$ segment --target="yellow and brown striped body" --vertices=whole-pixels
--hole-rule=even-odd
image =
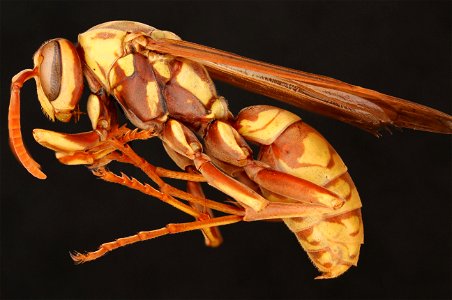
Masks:
[[[105,157],[114,150],[108,147],[99,153],[85,156],[85,150],[95,148],[100,145],[112,127],[110,117],[115,114],[109,105],[109,97],[115,98],[122,108],[128,120],[140,129],[150,130],[164,142],[165,148],[176,163],[184,169],[196,167],[209,184],[231,197],[245,208],[243,220],[282,219],[295,234],[312,261],[323,274],[320,278],[329,278],[338,276],[357,263],[360,245],[363,239],[359,196],[342,160],[321,135],[301,121],[299,117],[287,111],[269,106],[255,106],[242,110],[234,120],[225,100],[217,95],[215,87],[204,65],[186,58],[153,51],[148,48],[149,44],[161,40],[181,40],[177,35],[142,24],[126,22],[110,22],[94,27],[79,35],[78,62],[74,57],[75,49],[62,40],[46,44],[39,53],[44,53],[46,58],[41,65],[52,74],[60,74],[60,60],[52,58],[62,50],[72,63],[66,68],[72,76],[62,75],[61,80],[66,94],[75,91],[77,96],[81,86],[73,87],[80,61],[92,93],[88,102],[88,113],[94,130],[86,134],[74,136],[41,130],[35,131],[34,137],[40,144],[57,152],[57,159],[66,164],[104,165],[111,160]],[[61,81],[52,81],[50,77],[43,81],[44,93],[40,93],[41,98],[51,96],[56,111],[60,113],[58,119],[66,121],[74,107],[78,101],[60,101],[59,94],[54,91]],[[256,142],[262,145],[259,161],[255,161],[252,152],[245,140]],[[260,187],[256,190],[245,183],[250,179]],[[30,169],[37,177],[36,165],[28,163]],[[198,139],[194,132],[204,139],[204,146]],[[34,70],[24,75],[35,76]],[[18,128],[12,124],[10,128]]]
[[[361,202],[356,188],[342,160],[337,153],[325,139],[315,130],[300,120],[293,117],[287,117],[288,112],[280,109],[267,106],[255,106],[241,112],[237,119],[237,127],[239,132],[248,139],[262,144],[258,159],[277,170],[304,179],[330,190],[345,200],[345,204],[340,209],[333,209],[329,212],[314,213],[308,217],[299,217],[282,219],[285,223],[296,236],[303,248],[308,254],[313,263],[323,274],[317,278],[329,278],[336,277],[343,273],[351,266],[357,264],[360,246],[363,242],[363,225],[361,215]],[[294,200],[262,189],[263,194],[268,200],[280,202],[294,202]],[[269,129],[278,127],[280,133],[272,139],[265,139],[265,132],[275,131]],[[250,114],[255,117],[250,120]]]

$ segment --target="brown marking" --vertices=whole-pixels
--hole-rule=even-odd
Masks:
[[[358,257],[359,256],[359,252],[358,254],[351,254],[350,253],[349,258],[352,260]]]
[[[309,228],[299,231],[295,233],[298,239],[306,242],[312,244],[312,242],[310,241],[308,241],[308,237],[313,234],[313,227],[309,227]],[[318,242],[314,241],[314,243],[318,244]]]
[[[161,88],[158,93],[159,100],[159,104],[156,111],[151,111],[146,100],[146,87],[148,82],[156,81],[156,78],[153,69],[145,57],[139,54],[134,54],[134,73],[127,77],[121,67],[117,63],[113,67],[112,72],[115,72],[116,78],[117,78],[116,83],[112,88],[114,91],[114,95],[123,107],[129,118],[137,127],[140,122],[146,122],[151,121],[165,113],[164,103],[164,99],[161,93]],[[136,117],[139,120],[132,120]],[[159,87],[160,83],[156,86]],[[120,90],[117,89],[121,86]]]
[[[343,213],[339,215],[326,218],[323,220],[331,223],[335,223],[339,224],[344,225],[342,222],[342,219],[346,219],[352,216],[357,216],[356,211],[360,211],[360,209],[357,209],[352,211]],[[360,216],[360,215],[361,214],[357,215]]]
[[[99,135],[95,132],[89,132],[87,133],[71,134],[67,134],[65,139],[72,142],[79,144],[89,145],[93,145],[99,141]]]
[[[254,106],[246,108],[240,111],[238,117],[237,116],[234,126],[238,132],[243,126],[240,125],[243,120],[252,121],[257,121],[259,117],[259,113],[269,110],[269,109],[274,110],[275,108],[271,106],[265,105],[257,105],[259,106]],[[264,125],[254,130],[249,130],[248,128],[248,132],[252,133],[261,131],[265,131],[265,130],[280,114],[284,112],[283,110],[279,109],[278,110],[278,111],[272,119],[270,120]]]
[[[260,132],[264,132],[278,116],[281,112],[282,111],[278,111],[273,118],[269,120],[266,124],[260,127],[255,129],[256,130],[249,130],[247,131],[251,133]],[[257,114],[259,113],[258,111]]]
[[[101,89],[103,88],[102,84],[99,81],[94,73],[90,68],[86,67],[83,69],[83,73],[85,77],[88,84],[89,90],[90,88],[91,93],[95,94],[99,94]]]
[[[323,249],[314,251],[307,251],[311,259],[316,261],[319,264],[323,266],[319,261],[323,254],[329,252],[330,249],[329,248],[325,248],[327,249]]]
[[[98,33],[93,37],[96,39],[106,39],[104,40],[114,38],[116,37],[116,34],[103,31],[102,31]]]
[[[136,74],[145,81],[147,82],[156,81],[156,77],[153,69],[146,57],[142,55],[138,54],[134,54],[133,56],[134,70],[134,74]]]
[[[290,219],[292,220],[292,221],[296,223],[302,223],[306,220],[305,219],[304,217],[295,217]]]
[[[235,121],[233,125],[236,130],[240,132],[241,127],[242,128],[241,124],[242,120],[246,119],[247,120],[253,122],[258,120],[258,113],[261,111],[259,106],[250,106],[252,107],[247,107],[241,110],[237,116]]]
[[[332,169],[334,166],[335,165],[334,154],[336,154],[336,152],[328,143],[329,154],[330,152],[330,158],[328,163],[326,167],[329,169]]]
[[[358,208],[349,212],[343,213],[339,215],[331,217],[326,218],[322,221],[333,223],[340,224],[344,226],[346,225],[342,222],[344,218],[345,219],[352,217],[357,217],[360,221],[361,224],[362,222],[361,209]],[[356,231],[352,232],[348,234],[353,237],[358,235],[360,233],[361,227],[362,226],[358,226]]]
[[[351,196],[352,196],[352,192],[355,188],[355,187],[348,173],[348,172],[345,173],[331,180],[322,186],[324,187],[328,189],[329,189],[337,183],[335,182],[341,181],[341,180],[346,182],[342,184],[348,184],[349,186],[349,193],[346,195],[341,195],[341,197],[347,201],[350,200]]]
[[[104,76],[105,77],[107,77],[107,73],[105,69],[96,61],[96,63],[99,69]]]
[[[154,27],[144,24],[138,22],[128,21],[112,21],[104,23],[95,26],[87,30],[89,31],[97,29],[113,29],[135,33],[136,32],[142,32],[147,35],[150,35],[155,29]]]
[[[273,154],[276,160],[280,160],[285,162],[288,165],[293,168],[301,167],[307,165],[299,163],[298,159],[303,155],[305,150],[304,145],[301,141],[303,141],[307,136],[309,132],[301,121],[295,123],[290,126],[275,140],[271,146]]]
[[[189,123],[202,121],[207,114],[206,108],[204,106],[194,95],[183,88],[175,80],[171,80],[164,89],[164,94],[169,114],[176,119]]]
[[[331,269],[329,268],[333,267],[333,264],[329,262],[322,264],[323,267],[327,269]]]
[[[172,79],[176,78],[178,74],[179,74],[182,67],[182,62],[178,60],[173,60],[170,65],[170,70],[172,78]]]

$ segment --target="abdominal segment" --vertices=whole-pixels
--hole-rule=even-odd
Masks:
[[[363,242],[363,224],[361,216],[361,202],[356,188],[344,164],[338,154],[320,134],[302,121],[298,121],[287,128],[272,144],[262,146],[259,156],[260,160],[268,164],[273,168],[315,183],[333,192],[345,200],[345,204],[340,209],[333,209],[329,212],[314,213],[310,216],[306,217],[288,218],[283,220],[290,230],[294,232],[299,242],[314,264],[323,274],[316,278],[333,278],[339,276],[353,265],[357,265],[360,247]],[[264,190],[263,193],[268,200],[283,202],[293,202],[293,199],[288,199],[276,194]]]

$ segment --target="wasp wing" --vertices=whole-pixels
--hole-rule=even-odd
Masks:
[[[331,78],[257,61],[224,51],[185,41],[164,39],[160,40],[148,39],[147,49],[193,60],[205,66],[214,79],[218,79],[237,86],[293,105],[301,108],[328,116],[356,126],[377,135],[382,128],[391,127],[401,127],[433,132],[452,134],[452,116],[432,108],[350,84]]]

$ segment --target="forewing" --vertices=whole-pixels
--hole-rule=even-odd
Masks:
[[[205,66],[208,70],[212,77],[260,94],[283,101],[304,109],[328,116],[359,127],[376,135],[384,127],[400,127],[433,132],[452,134],[452,117],[438,110],[402,99],[350,84],[331,78],[274,65],[247,58],[231,53],[185,41],[177,40],[156,40],[148,39],[147,49],[193,60]]]

